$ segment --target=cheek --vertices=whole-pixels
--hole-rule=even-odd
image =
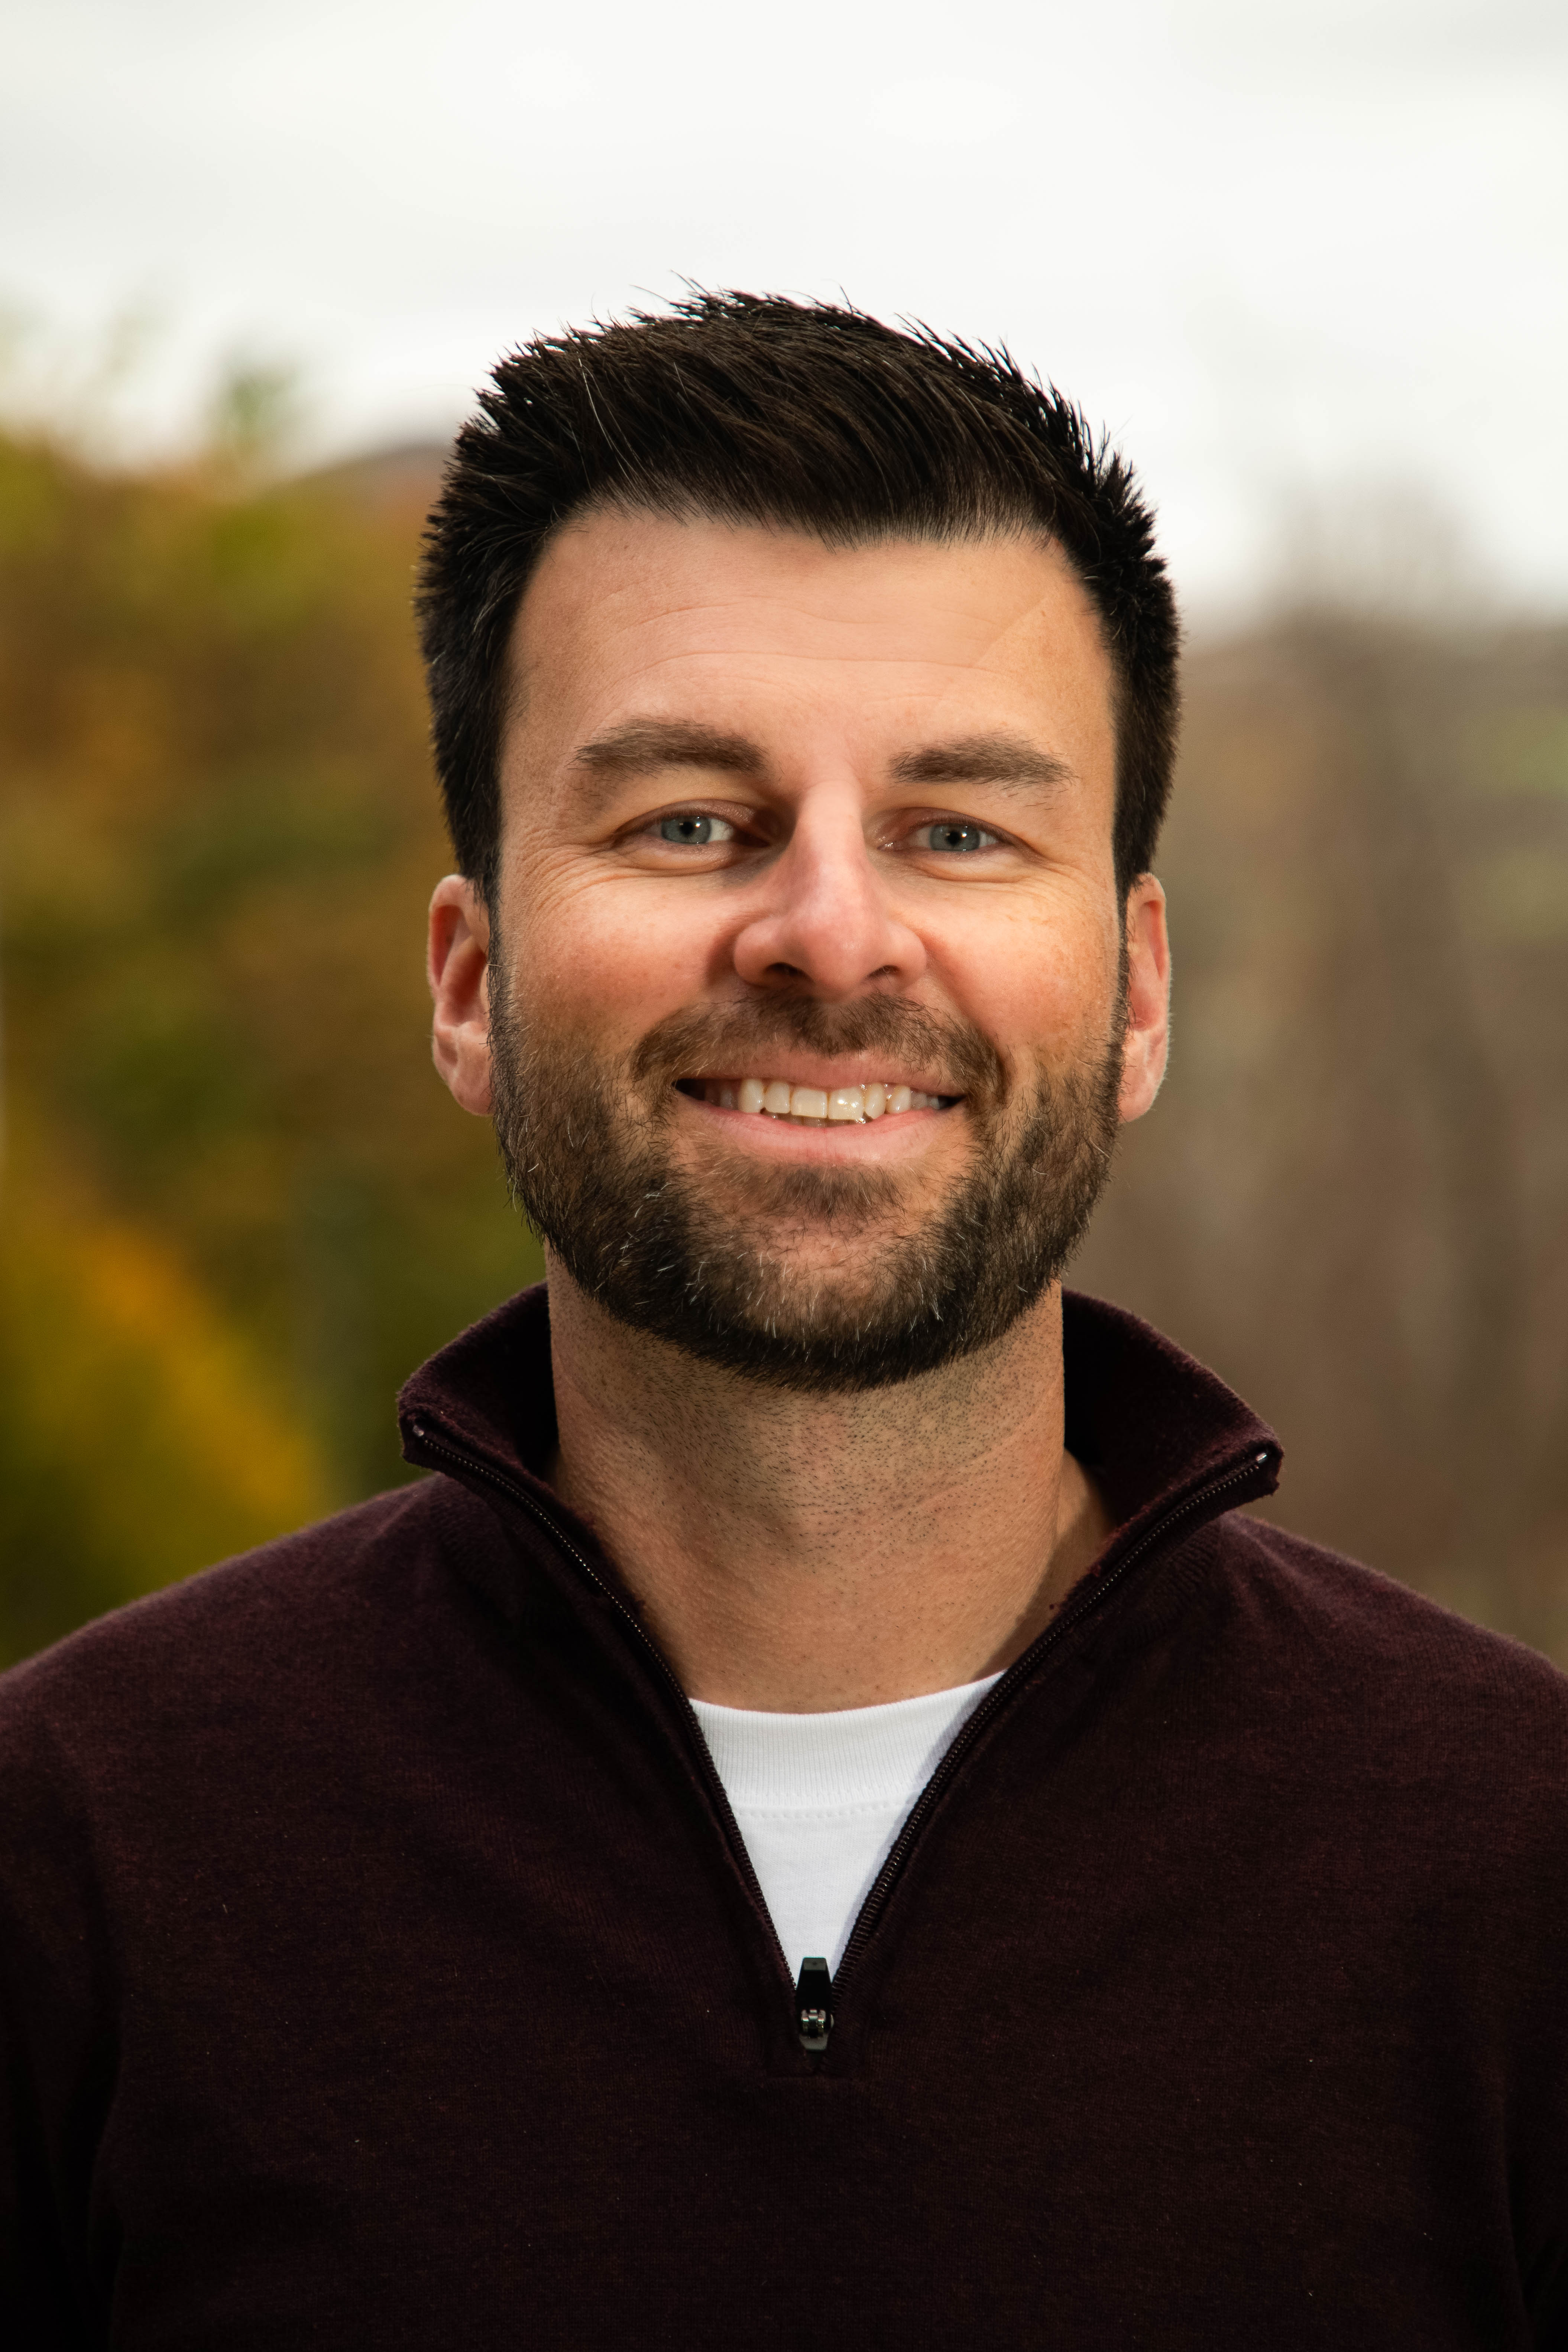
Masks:
[[[1080,1051],[1084,1040],[1104,1035],[1114,1006],[1118,968],[1118,941],[1113,920],[1100,905],[1077,908],[997,906],[978,913],[950,936],[943,960],[959,1010],[984,1032],[1009,1062],[1040,1060],[1053,1066]]]
[[[554,1024],[580,1026],[609,1042],[639,1036],[656,1021],[702,995],[714,956],[709,930],[690,898],[617,877],[584,877],[569,869],[534,869],[509,905],[512,968],[519,994]]]

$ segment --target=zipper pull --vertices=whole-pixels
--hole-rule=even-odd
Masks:
[[[834,2021],[831,2005],[832,1979],[826,1960],[819,1957],[804,1958],[795,1991],[796,2020],[802,2045],[807,2052],[819,2053],[826,2050]]]

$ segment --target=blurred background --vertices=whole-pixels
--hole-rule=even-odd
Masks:
[[[392,1398],[424,1354],[539,1269],[505,1201],[487,1130],[457,1111],[429,1069],[420,958],[424,901],[445,864],[407,603],[419,531],[449,436],[497,353],[536,330],[664,300],[688,281],[837,297],[1008,348],[1074,394],[1133,457],[1155,501],[1191,628],[1186,746],[1163,856],[1178,960],[1175,1057],[1161,1104],[1131,1134],[1076,1279],[1161,1322],[1275,1421],[1288,1454],[1279,1517],[1568,1660],[1568,14],[1552,0],[1107,0],[1100,6],[800,5],[784,20],[684,0],[656,13],[612,0],[587,21],[476,0],[0,0],[0,1660],[22,1656],[101,1610],[400,1477]]]

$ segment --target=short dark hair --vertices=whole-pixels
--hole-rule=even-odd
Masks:
[[[943,541],[994,530],[1037,530],[1064,551],[1094,604],[1113,668],[1118,769],[1113,846],[1120,889],[1150,865],[1168,798],[1178,712],[1178,624],[1170,580],[1153,545],[1152,516],[1129,467],[1061,394],[1026,377],[1006,352],[891,327],[848,308],[724,291],[699,293],[660,313],[536,339],[498,364],[475,416],[460,430],[427,530],[416,604],[432,706],[434,751],[458,866],[493,903],[500,835],[499,758],[506,705],[508,642],[519,599],[551,535],[574,515],[600,505],[802,530],[839,547],[899,536]]]

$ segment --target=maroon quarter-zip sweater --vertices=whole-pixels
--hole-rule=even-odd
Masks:
[[[436,1475],[101,1622],[0,1681],[0,1980],[6,2042],[0,2344],[163,2352],[279,2352],[299,2347],[579,2352],[604,2346],[759,2352],[848,2346],[1215,2349],[1568,2347],[1568,1684],[1535,1657],[1233,1507],[1274,1485],[1274,1439],[1221,1384],[1131,1318],[1079,1297],[1066,1307],[1068,1439],[1106,1493],[1118,1532],[1063,1612],[969,1720],[869,1898],[835,1984],[826,2048],[804,2047],[795,1991],[690,1708],[594,1539],[539,1480],[552,1435],[546,1303],[531,1292],[452,1345],[405,1392],[408,1453]]]

